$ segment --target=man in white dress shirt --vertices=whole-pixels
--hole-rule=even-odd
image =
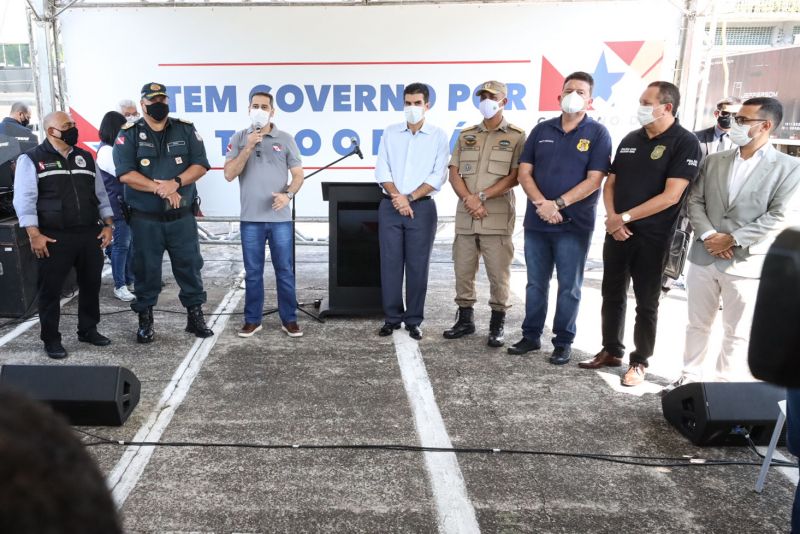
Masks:
[[[381,336],[389,336],[404,322],[410,336],[417,340],[423,338],[420,326],[424,318],[424,306],[428,280],[430,258],[437,226],[437,211],[432,195],[439,191],[446,180],[446,171],[449,158],[449,145],[446,133],[442,129],[425,122],[425,113],[430,107],[428,86],[414,82],[404,88],[404,114],[405,122],[388,126],[384,131],[378,153],[375,174],[384,194],[378,212],[382,294],[385,322],[379,332]],[[406,281],[406,297],[404,306],[402,290],[404,274]]]
[[[787,216],[800,182],[800,160],[777,151],[769,142],[769,136],[780,124],[783,114],[782,104],[774,98],[759,97],[746,100],[735,116],[729,136],[737,149],[709,154],[705,160],[688,199],[688,211],[696,237],[689,254],[690,265],[687,276],[688,319],[682,376],[666,390],[690,382],[705,381],[754,381],[748,367],[747,354],[749,336],[762,265],[770,244],[787,223]],[[715,377],[702,376],[706,362],[710,330],[718,310],[721,297],[723,304],[722,310],[724,332],[721,350],[716,359]]]

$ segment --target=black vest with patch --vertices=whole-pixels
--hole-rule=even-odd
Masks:
[[[90,153],[74,146],[66,160],[51,144],[46,140],[26,153],[33,163],[37,173],[38,189],[37,211],[40,229],[64,229],[99,225],[100,220],[99,203],[95,190],[95,163]]]

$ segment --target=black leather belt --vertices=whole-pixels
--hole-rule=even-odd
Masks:
[[[429,200],[433,197],[429,196],[423,196],[425,197],[418,198],[414,200],[414,202],[418,202],[422,201]],[[390,200],[393,198],[390,195],[382,194],[383,198]]]
[[[140,218],[162,222],[169,222],[178,220],[192,213],[192,206],[187,206],[160,213],[156,213],[141,211],[133,208],[129,208],[130,210],[131,217],[136,218]]]

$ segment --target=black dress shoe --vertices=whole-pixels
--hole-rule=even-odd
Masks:
[[[419,325],[406,325],[405,328],[409,333],[410,337],[416,340],[422,340],[422,332]]]
[[[68,356],[67,352],[59,340],[53,342],[45,343],[45,350],[47,354],[50,358],[57,359],[63,359]]]
[[[395,324],[386,322],[379,330],[378,335],[384,337],[392,335],[393,331],[400,328],[400,324]]]
[[[106,346],[112,343],[110,339],[102,335],[96,330],[92,330],[83,334],[79,333],[78,338],[79,341],[89,343],[96,346]]]
[[[513,355],[522,355],[532,351],[540,350],[541,346],[540,340],[534,341],[524,337],[519,341],[507,349],[507,353]]]
[[[549,359],[550,363],[556,365],[563,365],[568,363],[570,359],[571,355],[571,347],[567,346],[556,346],[553,351]]]

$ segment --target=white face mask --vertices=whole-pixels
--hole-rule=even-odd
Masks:
[[[494,117],[502,108],[499,102],[487,98],[480,101],[479,105],[479,109],[481,113],[485,119],[490,119]]]
[[[264,110],[260,109],[251,109],[249,113],[252,124],[254,128],[259,129],[264,127],[268,125],[270,121],[270,113]]]
[[[562,97],[560,105],[561,105],[561,110],[565,113],[576,113],[583,110],[585,108],[586,102],[577,92],[574,91]]]
[[[136,114],[134,115],[126,115],[125,118],[128,122],[133,122],[137,121],[140,117],[140,115]]]
[[[750,143],[753,138],[748,134],[752,126],[746,125],[741,126],[734,122],[733,123],[730,130],[728,133],[730,140],[735,144],[739,146],[744,146]]]
[[[423,106],[404,106],[404,114],[406,122],[410,124],[417,124],[423,119],[425,110]]]
[[[637,119],[642,126],[645,126],[657,120],[657,118],[653,116],[654,106],[646,106],[640,105],[637,112]]]

